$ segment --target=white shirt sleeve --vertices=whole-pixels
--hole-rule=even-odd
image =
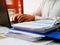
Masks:
[[[53,18],[44,17],[40,16],[35,16],[35,20],[42,20],[49,19],[53,20]]]
[[[55,18],[60,17],[60,0],[56,0],[56,1],[53,7],[50,11],[49,14],[50,12],[49,16],[53,18]]]
[[[47,5],[45,6],[45,9],[42,8],[44,10],[42,11],[42,16],[40,17],[40,16],[35,16],[35,19],[39,20],[38,19],[48,19],[49,18],[49,19],[57,19],[58,17],[60,17],[60,6],[59,5],[60,5],[60,0],[57,0],[55,1],[55,0],[49,0],[51,2],[51,5],[49,5],[48,7],[53,7],[50,10],[48,10],[49,11],[49,17],[46,17],[46,15],[48,15],[48,13],[46,13],[46,10],[45,9],[48,9],[46,8]],[[36,15],[38,15],[37,12],[39,12],[39,11],[36,11]],[[48,4],[49,4],[48,1],[45,4],[47,3]],[[44,5],[41,6],[43,7]],[[45,13],[47,14],[45,15]],[[56,2],[54,3],[54,2]],[[53,5],[51,6],[51,5]],[[53,2],[52,2],[53,1]],[[42,3],[41,4],[42,4]],[[54,4],[54,5],[53,4]],[[45,11],[45,12],[44,12]],[[43,16],[44,15],[44,16]]]
[[[40,5],[32,12],[32,16],[33,15],[41,16],[41,12],[45,2],[45,0],[40,0],[40,3],[36,5]]]

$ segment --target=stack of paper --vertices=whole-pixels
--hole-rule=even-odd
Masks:
[[[36,42],[34,41],[39,41],[41,39],[45,37],[45,36],[32,33],[24,32],[22,31],[10,30],[10,32],[9,32],[4,36],[15,38],[26,40]]]
[[[54,29],[53,26],[54,28],[55,21],[51,20],[40,20],[38,21],[26,22],[15,24],[12,25],[14,28],[22,30],[32,31],[37,32],[44,33],[50,31]]]

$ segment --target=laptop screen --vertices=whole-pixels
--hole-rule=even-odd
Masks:
[[[11,27],[11,26],[8,13],[7,6],[6,5],[6,1],[4,0],[0,0],[0,25],[7,26],[7,27]]]

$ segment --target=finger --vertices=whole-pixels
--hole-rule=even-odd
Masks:
[[[18,20],[18,22],[23,22],[25,19],[24,15],[23,17],[22,15]]]
[[[20,15],[16,17],[18,18],[17,19],[21,18],[23,16]]]
[[[20,22],[22,21],[20,20],[24,18],[24,15],[20,14],[17,18],[19,23]]]
[[[21,16],[25,16],[22,14],[21,14],[17,17],[18,20]]]
[[[13,16],[13,21],[15,21],[19,15],[17,14]]]
[[[25,18],[21,18],[23,19],[19,20],[19,22],[24,22],[25,20]]]
[[[12,16],[10,17],[10,21],[13,21]]]
[[[15,21],[13,20],[14,16],[13,14],[10,18],[10,21]]]

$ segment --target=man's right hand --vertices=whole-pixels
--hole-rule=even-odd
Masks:
[[[16,14],[10,17],[10,21],[17,23],[22,22],[34,21],[35,20],[35,16],[34,16],[27,14]]]

